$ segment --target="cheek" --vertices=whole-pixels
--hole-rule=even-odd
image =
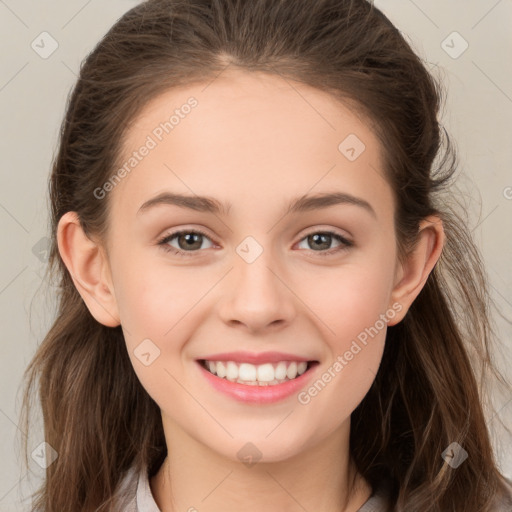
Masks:
[[[394,267],[392,256],[384,255],[379,258],[370,255],[373,261],[360,259],[355,263],[328,269],[323,277],[317,274],[316,278],[309,279],[302,292],[307,298],[307,304],[318,316],[320,321],[316,324],[322,331],[327,347],[327,356],[318,385],[306,392],[301,403],[309,403],[317,393],[324,397],[316,402],[319,414],[324,406],[327,414],[329,405],[336,402],[339,406],[335,415],[338,420],[343,420],[348,411],[354,410],[369,390],[376,375],[381,361],[385,343],[388,322],[394,317],[395,311],[389,303]]]
[[[193,274],[179,269],[171,272],[169,268],[138,264],[135,258],[129,268],[120,266],[117,269],[117,278],[121,279],[116,286],[116,295],[123,332],[127,348],[134,370],[145,389],[157,403],[164,403],[175,388],[170,373],[174,374],[183,347],[190,334],[190,321],[194,318],[192,309],[204,292],[196,276],[194,281]]]
[[[174,268],[160,263],[142,264],[134,258],[130,264],[130,268],[118,266],[117,271],[119,283],[116,287],[116,296],[126,345],[134,368],[143,385],[153,397],[157,395],[163,381],[168,382],[170,377],[166,370],[179,368],[179,361],[190,356],[184,351],[188,341],[200,322],[197,315],[207,302],[201,300],[219,278],[211,272],[199,272],[197,268],[187,267]]]
[[[114,276],[115,284],[116,298],[122,323],[130,330],[137,331],[145,336],[151,334],[160,338],[170,329],[179,316],[184,314],[183,310],[191,307],[191,302],[202,288],[198,287],[198,273],[184,267],[172,269],[158,258],[150,258],[145,254],[138,254],[134,251],[131,255],[129,261],[123,260],[115,267],[116,271]],[[147,329],[147,333],[142,332]]]
[[[370,265],[351,265],[341,266],[337,269],[331,267],[324,276],[317,275],[317,278],[309,279],[307,285],[303,292],[307,298],[307,303],[318,315],[324,324],[330,339],[335,339],[341,348],[350,340],[356,337],[366,329],[374,325],[379,319],[381,314],[385,314],[390,306],[389,301],[392,283],[392,265],[388,262],[383,261]]]
[[[358,267],[354,266],[341,268],[336,272],[331,271],[328,279],[322,280],[329,283],[328,291],[320,284],[321,280],[313,280],[310,284],[308,294],[308,305],[318,316],[320,320],[316,324],[322,331],[327,347],[326,359],[316,381],[298,395],[298,401],[314,416],[326,418],[325,423],[322,428],[333,429],[348,417],[368,393],[377,373],[381,361],[386,339],[387,323],[394,315],[394,311],[388,302],[390,294],[390,278],[386,269],[390,268],[384,263],[380,265]]]

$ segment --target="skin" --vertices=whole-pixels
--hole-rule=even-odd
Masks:
[[[358,114],[321,91],[275,76],[231,70],[209,83],[169,91],[149,103],[127,133],[124,149],[127,158],[162,121],[194,95],[199,104],[103,200],[111,201],[108,238],[105,242],[86,238],[73,211],[63,215],[58,227],[59,251],[93,317],[106,326],[122,326],[133,367],[143,386],[161,409],[169,457],[149,483],[158,506],[163,512],[197,509],[206,512],[281,510],[291,511],[356,512],[370,496],[371,487],[355,469],[349,453],[350,415],[367,393],[378,370],[385,344],[386,326],[305,406],[294,396],[270,405],[245,404],[223,395],[205,383],[194,360],[208,354],[235,350],[288,352],[319,361],[318,377],[349,349],[356,337],[395,305],[395,316],[386,323],[391,326],[402,320],[441,254],[445,236],[439,217],[429,217],[421,223],[418,245],[402,266],[397,259],[393,196],[389,185],[383,178],[381,145],[369,126]],[[162,205],[137,213],[143,203],[163,191],[212,197],[233,204],[227,216]],[[356,205],[344,204],[284,216],[286,204],[301,195],[335,191],[352,194],[370,203],[376,216]],[[173,231],[196,228],[207,232],[208,237],[199,238],[191,256],[183,258],[166,251],[156,242]],[[367,146],[357,159],[350,162],[337,148],[349,134],[355,134]],[[333,230],[355,244],[323,258],[321,253],[341,246],[335,237],[323,243],[308,240],[307,235]],[[237,246],[251,235],[264,251],[250,264],[236,253]],[[149,366],[143,365],[133,352],[148,337],[161,352]],[[250,468],[241,462],[236,453],[249,441],[261,451],[261,459]],[[167,245],[187,251],[186,242],[177,237]]]

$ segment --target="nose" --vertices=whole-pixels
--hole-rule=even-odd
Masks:
[[[234,268],[224,280],[222,298],[218,305],[220,316],[226,324],[243,328],[252,333],[260,332],[266,329],[273,329],[282,328],[291,323],[296,314],[296,310],[292,288],[287,282],[286,271],[282,271],[282,266],[277,264],[271,250],[263,250],[256,260],[249,263],[237,254],[234,255]]]

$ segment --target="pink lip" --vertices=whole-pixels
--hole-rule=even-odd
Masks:
[[[312,360],[303,357],[287,353],[277,352],[270,352],[254,353],[239,351],[226,353],[214,354],[203,357],[202,360],[217,361],[231,361],[239,363],[247,362],[253,364],[260,364],[284,361],[295,361],[297,362],[308,361]]]
[[[203,367],[200,361],[197,361],[197,365],[208,382],[217,390],[237,400],[248,403],[265,404],[273,403],[284,399],[294,394],[298,393],[300,389],[304,387],[306,383],[312,376],[314,372],[314,368],[319,364],[316,362],[301,375],[294,379],[283,383],[271,386],[248,385],[236,383],[214,375]],[[234,360],[229,358],[225,360]],[[281,353],[280,357],[284,356]]]

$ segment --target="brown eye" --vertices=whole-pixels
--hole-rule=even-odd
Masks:
[[[353,243],[349,241],[342,236],[334,232],[326,231],[327,232],[322,231],[311,233],[302,239],[301,242],[305,240],[309,248],[320,255],[328,255],[341,250],[345,250],[353,245]],[[338,241],[339,245],[333,248],[331,246],[333,239]]]
[[[205,239],[210,240],[208,236],[200,231],[192,230],[182,230],[168,235],[159,241],[158,245],[162,246],[165,250],[170,251],[176,254],[185,255],[191,255],[196,252],[199,252]],[[177,247],[169,244],[176,239]],[[185,254],[187,253],[193,253],[191,254]]]
[[[187,233],[183,234],[178,234],[176,240],[178,241],[178,245],[180,249],[186,249],[184,250],[193,249],[200,249],[202,244],[202,237],[203,235],[195,233]]]

